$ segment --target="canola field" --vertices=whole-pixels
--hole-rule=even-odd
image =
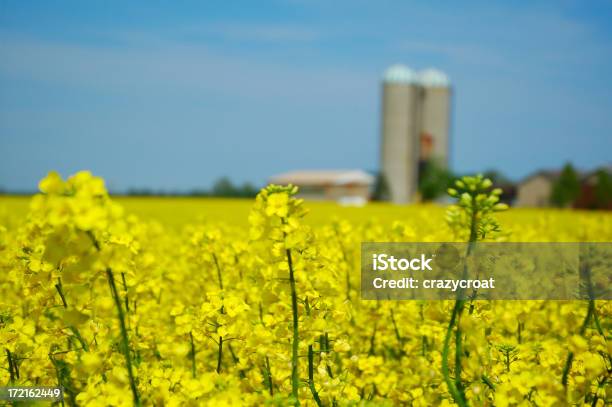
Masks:
[[[0,197],[0,386],[62,386],[66,405],[99,406],[141,405],[146,406],[438,406],[450,405],[495,406],[603,406],[612,402],[612,301],[361,301],[360,296],[360,242],[526,241],[612,241],[612,213],[505,209],[487,180],[478,177],[463,179],[451,193],[456,203],[450,209],[432,205],[396,206],[374,203],[361,208],[345,208],[329,203],[301,202],[292,187],[269,186],[254,200],[154,198],[116,198],[108,196],[103,180],[81,171],[65,181],[53,172],[39,183],[40,193],[32,197]]]

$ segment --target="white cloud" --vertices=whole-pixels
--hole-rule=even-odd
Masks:
[[[294,103],[329,103],[333,101],[346,100],[347,95],[354,95],[353,102],[372,84],[372,78],[357,72],[320,64],[316,66],[300,67],[290,61],[253,59],[247,55],[231,56],[221,54],[204,45],[188,45],[170,42],[148,42],[121,47],[46,41],[29,39],[12,39],[8,41],[0,41],[0,74],[10,78],[34,80],[47,83],[73,86],[107,93],[144,91],[148,93],[159,93],[212,94],[251,100],[263,101],[277,98],[290,100]]]
[[[90,33],[94,36],[100,36],[124,44],[136,45],[174,43],[182,42],[207,43],[212,39],[216,40],[221,39],[236,42],[271,44],[287,44],[312,43],[323,38],[321,31],[308,26],[295,24],[259,23],[251,23],[227,21],[219,21],[215,22],[204,21],[200,23],[177,26],[170,28],[159,28],[154,31],[148,31],[124,29],[100,33]]]
[[[457,63],[486,65],[488,67],[502,66],[506,63],[506,59],[495,49],[485,47],[477,44],[463,43],[430,42],[426,41],[405,41],[398,44],[398,49],[403,51],[439,55],[446,57]]]
[[[312,42],[321,39],[321,33],[308,27],[292,25],[256,24],[232,23],[217,23],[210,25],[205,25],[200,30],[205,33],[210,33],[215,35],[219,35],[227,39],[231,40],[253,42]]]

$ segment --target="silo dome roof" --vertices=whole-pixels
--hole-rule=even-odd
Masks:
[[[430,68],[419,72],[417,76],[418,81],[422,86],[431,87],[450,87],[450,80],[448,76],[443,72],[436,69]]]
[[[389,83],[393,83],[412,84],[416,82],[416,76],[413,70],[406,66],[401,64],[396,64],[389,67],[384,73],[383,77],[383,81]]]

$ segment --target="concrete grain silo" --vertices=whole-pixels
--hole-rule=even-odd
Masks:
[[[381,146],[381,171],[387,186],[391,201],[395,203],[407,203],[413,201],[417,188],[419,151],[418,136],[420,129],[419,119],[421,115],[419,102],[421,89],[418,85],[415,73],[408,67],[401,65],[393,65],[384,72],[382,91]]]
[[[432,159],[444,167],[448,167],[449,161],[449,143],[450,121],[451,102],[452,92],[449,79],[445,73],[435,69],[427,69],[420,72],[417,77],[418,82],[422,88],[421,101],[421,130],[419,134],[421,150],[420,155],[420,159],[423,163]]]

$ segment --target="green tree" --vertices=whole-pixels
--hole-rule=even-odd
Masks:
[[[231,181],[228,177],[220,177],[214,184],[211,193],[214,196],[225,197],[229,197],[236,196],[237,192],[235,187]]]
[[[612,202],[612,179],[609,172],[604,169],[597,170],[596,177],[597,177],[595,191],[595,199],[597,208],[608,208]]]
[[[419,174],[419,190],[422,200],[427,201],[433,200],[445,194],[447,189],[451,184],[454,177],[450,171],[433,160],[429,160],[424,165],[421,174]]]
[[[571,164],[572,163],[567,163],[563,168],[559,177],[553,185],[551,196],[551,204],[560,207],[566,207],[572,204],[578,197],[580,193],[580,184],[577,173]]]
[[[256,187],[249,183],[245,183],[241,186],[234,185],[228,177],[220,177],[214,184],[210,193],[211,196],[224,197],[238,197],[251,198],[256,196],[258,191]]]
[[[372,200],[377,201],[385,201],[390,199],[390,193],[388,185],[386,178],[382,172],[379,172],[376,177],[375,182],[374,189],[372,195]]]
[[[255,186],[248,182],[245,182],[238,190],[238,196],[248,198],[254,198],[257,194],[260,191]]]

